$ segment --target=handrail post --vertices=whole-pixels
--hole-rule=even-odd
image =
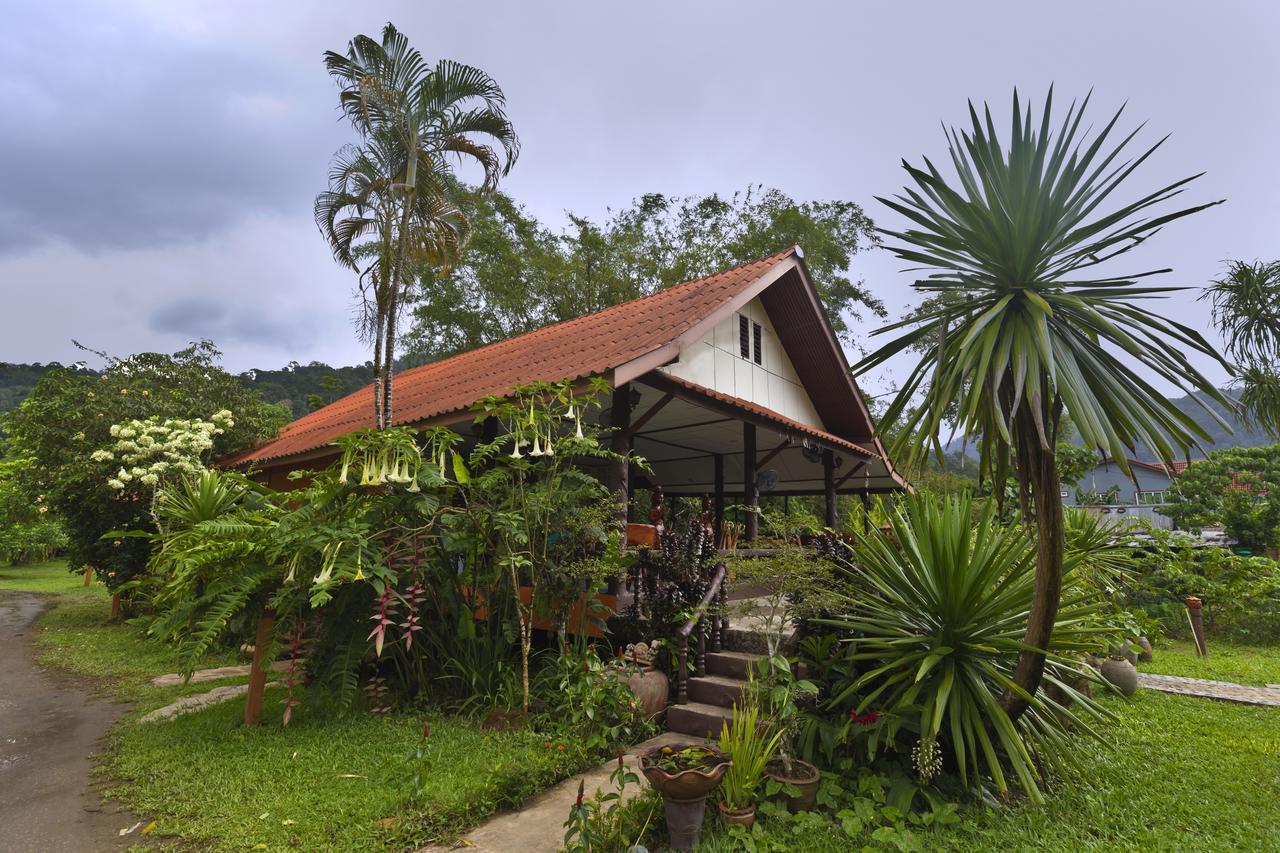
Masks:
[[[727,641],[728,620],[727,611],[727,575],[725,581],[721,584],[719,592],[719,607],[720,613],[716,627],[716,636],[714,640],[714,651],[721,651]]]
[[[704,619],[700,620],[698,626],[698,638],[697,647],[696,668],[695,672],[698,677],[706,677],[706,671],[707,632]]]
[[[687,635],[680,634],[678,640],[677,683],[677,704],[683,705],[688,703],[687,684],[687,664],[688,642]]]

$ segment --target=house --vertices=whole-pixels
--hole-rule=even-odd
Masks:
[[[634,451],[649,462],[651,474],[616,466],[600,474],[614,490],[629,496],[635,488],[661,488],[669,495],[706,495],[712,497],[718,534],[728,498],[752,506],[761,494],[825,496],[827,525],[835,526],[836,495],[896,491],[906,487],[877,438],[872,420],[812,284],[799,246],[642,298],[399,373],[395,380],[394,424],[414,427],[447,426],[469,436],[482,434],[471,407],[486,396],[503,396],[532,381],[559,382],[603,376],[613,390],[601,422],[614,428],[613,449]],[[338,456],[333,442],[342,435],[372,426],[372,389],[366,388],[296,420],[269,442],[228,462],[259,471],[274,488],[288,488],[290,470],[325,467]],[[755,538],[755,517],[748,514],[745,539]]]
[[[1141,518],[1159,527],[1171,528],[1170,520],[1155,509],[1165,503],[1167,494],[1177,476],[1188,466],[1189,462],[1179,461],[1167,464],[1127,458],[1130,474],[1126,474],[1113,457],[1105,457],[1079,480],[1074,490],[1063,489],[1064,504],[1088,506],[1091,511],[1117,518]]]

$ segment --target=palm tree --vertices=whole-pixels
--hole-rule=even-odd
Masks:
[[[374,342],[375,425],[381,429],[393,424],[392,370],[397,339],[397,322],[417,273],[424,269],[445,270],[464,248],[470,232],[466,218],[453,199],[458,184],[452,164],[471,160],[482,169],[481,190],[492,192],[518,156],[518,140],[505,111],[505,95],[494,80],[478,68],[442,59],[431,67],[394,26],[386,24],[380,42],[362,34],[351,40],[346,53],[325,52],[325,66],[340,87],[340,106],[363,141],[338,151],[331,166],[329,189],[316,198],[315,219],[338,261],[360,273],[361,333]]]
[[[1214,281],[1200,297],[1210,302],[1214,322],[1224,339],[1227,351],[1237,362],[1234,376],[1240,386],[1240,403],[1247,421],[1280,439],[1280,261],[1246,263],[1232,260],[1224,277]]]
[[[885,418],[907,440],[894,448],[910,466],[931,449],[941,453],[940,433],[949,408],[955,415],[954,429],[977,439],[983,476],[993,476],[998,493],[1011,475],[1016,479],[1024,522],[1036,531],[1037,577],[1022,649],[1000,705],[1016,720],[1039,686],[1060,600],[1064,548],[1063,509],[1054,449],[1067,414],[1086,444],[1122,461],[1141,443],[1167,462],[1209,435],[1133,367],[1193,395],[1196,390],[1228,407],[1230,402],[1190,362],[1192,355],[1223,361],[1201,334],[1139,305],[1179,289],[1144,283],[1163,268],[1123,276],[1092,269],[1132,250],[1166,224],[1219,202],[1161,212],[1154,210],[1181,193],[1192,176],[1123,204],[1109,204],[1113,192],[1164,140],[1126,160],[1121,157],[1137,130],[1108,146],[1122,109],[1093,138],[1080,128],[1089,99],[1072,107],[1054,132],[1051,88],[1037,127],[1014,91],[1011,138],[1007,152],[1002,147],[988,106],[981,119],[971,103],[968,132],[948,131],[949,153],[956,174],[951,184],[927,158],[921,169],[902,162],[913,183],[892,200],[878,199],[915,225],[904,231],[884,231],[893,253],[928,273],[913,286],[926,295],[964,297],[935,300],[932,310],[878,330],[879,334],[910,327],[853,368],[860,374],[911,348],[924,353],[891,402]]]

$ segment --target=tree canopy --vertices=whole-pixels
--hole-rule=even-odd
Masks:
[[[569,225],[561,232],[545,225],[507,195],[466,191],[457,197],[473,229],[467,251],[458,264],[445,273],[422,269],[409,347],[415,362],[434,360],[636,298],[798,245],[837,335],[853,344],[847,320],[868,314],[885,317],[884,305],[849,269],[853,256],[877,243],[873,224],[859,205],[849,201],[797,201],[780,190],[753,186],[727,197],[716,195],[676,197],[647,193],[599,221],[569,213]]]

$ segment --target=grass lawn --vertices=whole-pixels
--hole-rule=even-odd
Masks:
[[[280,726],[282,690],[268,690],[262,728],[242,727],[243,700],[234,700],[169,722],[140,724],[137,717],[180,696],[201,692],[245,678],[161,688],[148,683],[153,675],[178,671],[178,655],[145,635],[137,625],[108,623],[109,597],[101,586],[82,587],[82,578],[56,562],[36,566],[0,568],[0,590],[39,592],[49,597],[50,607],[39,620],[35,643],[41,664],[95,679],[101,688],[133,703],[133,709],[112,733],[102,769],[113,793],[141,817],[157,821],[150,838],[175,838],[203,849],[348,850],[376,848],[409,849],[428,840],[452,837],[502,807],[514,803],[583,767],[583,759],[530,731],[505,735],[482,731],[472,720],[434,713],[377,719],[367,714],[339,720],[312,720],[299,710],[288,727]],[[414,797],[406,759],[420,743],[424,721],[432,725],[420,796]],[[237,653],[211,655],[202,665],[214,666],[246,662]]]
[[[1192,641],[1171,640],[1162,642],[1155,650],[1153,662],[1139,664],[1140,671],[1144,672],[1232,682],[1249,685],[1280,684],[1280,647],[1251,646],[1212,640],[1207,642],[1209,654],[1206,658],[1198,657]]]

